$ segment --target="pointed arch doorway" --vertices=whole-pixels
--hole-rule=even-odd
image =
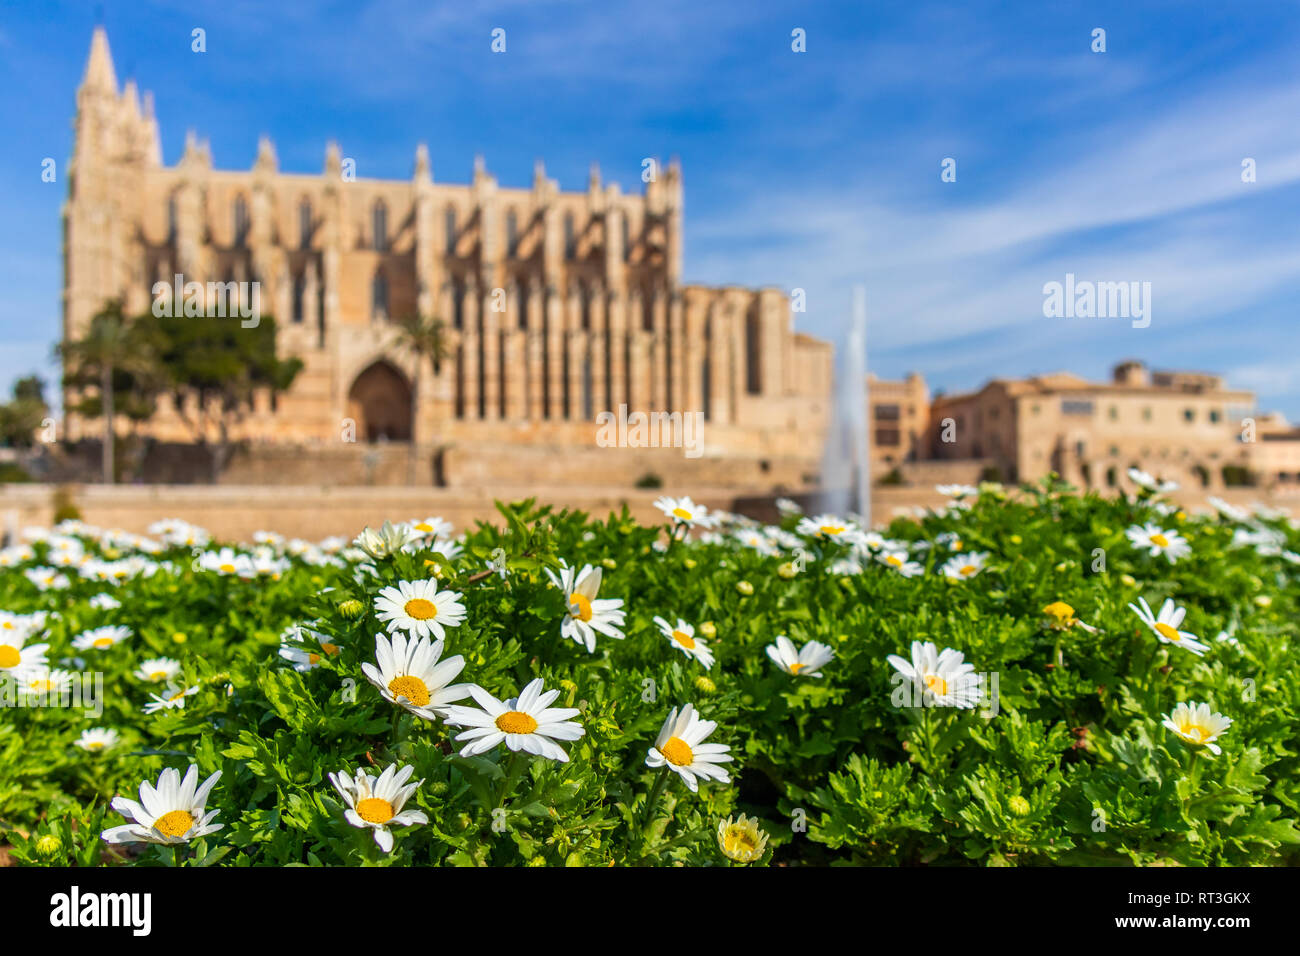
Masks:
[[[353,382],[348,395],[348,415],[355,421],[358,438],[371,443],[383,441],[410,441],[412,436],[411,419],[411,388],[405,376],[387,361],[377,361],[363,370]]]

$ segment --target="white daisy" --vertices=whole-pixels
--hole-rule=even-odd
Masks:
[[[695,527],[712,528],[716,523],[716,518],[710,515],[707,507],[694,503],[690,497],[675,498],[668,496],[662,496],[653,503],[665,516],[673,519],[675,523],[689,527]]]
[[[1177,482],[1160,480],[1154,477],[1149,473],[1135,467],[1130,467],[1127,472],[1129,479],[1135,484],[1148,491],[1158,494],[1165,494],[1175,491],[1180,487]]]
[[[419,533],[413,530],[409,525],[402,523],[395,525],[386,520],[379,532],[367,527],[355,539],[354,544],[372,558],[378,560],[385,558],[399,552],[407,545],[419,537]]]
[[[832,514],[824,513],[814,516],[801,518],[795,528],[798,533],[828,540],[841,540],[852,544],[860,540],[860,531],[848,520]]]
[[[197,765],[191,764],[183,781],[175,768],[163,769],[155,788],[146,780],[139,785],[140,802],[114,796],[111,806],[117,811],[135,822],[104,830],[101,836],[108,843],[144,842],[167,845],[177,845],[219,831],[223,825],[213,823],[218,811],[205,811],[206,800],[222,773],[217,771],[199,786]]]
[[[71,689],[73,673],[62,669],[51,669],[40,665],[25,669],[15,676],[19,683],[20,694],[30,698],[43,698],[52,701],[59,700],[64,691]]]
[[[568,612],[561,623],[561,636],[586,647],[589,653],[594,653],[597,632],[615,639],[623,639],[625,635],[621,628],[625,619],[622,599],[597,599],[602,577],[602,568],[585,565],[580,569],[571,568],[564,559],[560,559],[560,572],[558,576],[549,568],[545,569],[550,581],[564,593]]]
[[[25,570],[24,574],[32,584],[42,591],[51,590],[60,590],[68,588],[70,584],[68,577],[56,568],[50,567],[38,567]]]
[[[899,573],[906,577],[915,577],[924,573],[924,568],[920,563],[911,559],[906,551],[883,551],[876,557],[879,562],[892,568]]]
[[[941,494],[960,500],[966,497],[971,497],[979,495],[979,489],[972,486],[961,484],[947,484],[945,485],[936,485],[936,491]]]
[[[1154,615],[1144,598],[1138,597],[1140,606],[1132,604],[1127,605],[1158,638],[1163,643],[1169,643],[1182,647],[1199,656],[1205,653],[1209,646],[1201,642],[1196,634],[1178,629],[1186,615],[1186,609],[1176,605],[1172,599],[1166,599],[1162,606],[1158,615]]]
[[[304,625],[291,625],[281,635],[280,657],[290,661],[296,670],[304,672],[317,668],[326,656],[336,656],[340,651],[339,644],[332,639]]]
[[[472,685],[450,683],[465,667],[465,658],[459,654],[440,661],[444,641],[431,642],[427,637],[409,638],[401,634],[393,634],[391,641],[380,633],[375,639],[376,666],[367,662],[362,664],[362,670],[367,679],[378,688],[385,699],[427,720],[438,718],[446,719],[449,704],[465,698],[472,690]]]
[[[966,709],[974,708],[981,698],[980,678],[972,664],[964,662],[964,654],[950,647],[939,652],[933,642],[912,641],[910,662],[896,655],[889,655],[887,660],[896,671],[912,681],[925,706],[954,707]]]
[[[115,747],[120,741],[120,736],[116,730],[105,728],[91,728],[83,731],[75,742],[77,746],[86,751],[94,753],[106,751]]]
[[[129,639],[132,635],[131,629],[124,626],[103,626],[85,631],[73,639],[73,646],[78,650],[105,650]]]
[[[47,653],[49,648],[49,644],[26,644],[29,634],[28,628],[16,626],[8,630],[0,628],[0,672],[7,672],[17,675],[28,668],[45,666]]]
[[[822,677],[820,669],[834,658],[834,652],[829,646],[813,640],[809,641],[800,649],[796,649],[792,641],[784,635],[778,635],[774,643],[766,646],[766,652],[769,657],[780,669],[793,676]]]
[[[184,709],[186,698],[195,695],[199,690],[198,685],[182,688],[169,684],[162,695],[150,694],[151,702],[146,704],[143,709],[145,714],[152,714],[169,709]]]
[[[707,670],[711,668],[714,662],[713,654],[703,640],[695,637],[695,628],[680,618],[675,626],[657,615],[653,620],[670,643],[674,647],[688,657],[697,660]]]
[[[208,551],[203,553],[198,560],[198,565],[200,569],[213,572],[223,576],[238,576],[244,578],[252,578],[256,576],[257,572],[250,557],[245,554],[239,554],[229,547],[225,547],[216,552]]]
[[[757,818],[748,818],[742,813],[737,821],[730,817],[719,821],[717,836],[719,847],[724,856],[736,862],[747,863],[760,859],[764,854],[768,841],[768,834],[759,827]]]
[[[133,673],[135,677],[143,681],[154,683],[171,682],[181,673],[181,666],[178,661],[164,657],[147,659],[141,663]]]
[[[1163,725],[1193,747],[1204,747],[1217,756],[1222,750],[1215,742],[1228,728],[1233,723],[1231,719],[1211,710],[1207,703],[1184,703],[1180,702],[1163,721]]]
[[[1171,564],[1191,553],[1191,545],[1176,531],[1162,529],[1156,525],[1149,523],[1143,526],[1134,525],[1125,532],[1133,546],[1139,550],[1146,549],[1151,557],[1163,555]]]
[[[99,593],[90,598],[89,603],[89,607],[99,610],[113,610],[121,608],[121,602],[106,593]]]
[[[376,779],[360,768],[350,777],[347,772],[327,775],[346,803],[345,817],[352,826],[360,828],[372,827],[376,844],[386,853],[391,852],[394,844],[390,827],[428,824],[428,816],[420,810],[403,810],[404,806],[424,781],[405,784],[414,772],[414,767],[409,765],[399,768],[395,763],[387,767]]]
[[[426,538],[449,538],[455,527],[451,523],[438,516],[434,516],[411,522],[409,526],[411,530]]]
[[[714,779],[725,784],[731,780],[728,772],[717,764],[733,761],[728,745],[703,743],[717,726],[715,722],[701,719],[689,702],[679,712],[677,708],[672,709],[661,729],[654,745],[648,751],[646,765],[652,768],[667,767],[680,776],[692,792],[698,792],[698,779]]]
[[[438,581],[429,579],[414,582],[400,581],[397,586],[390,586],[381,590],[375,600],[375,609],[380,620],[388,622],[386,628],[390,633],[402,630],[413,636],[446,638],[445,628],[459,626],[465,619],[466,609],[459,601],[462,593],[450,591],[438,591]]]
[[[967,580],[979,574],[985,568],[988,556],[988,552],[971,552],[952,556],[941,568],[941,573],[950,579],[957,580]]]
[[[456,741],[469,741],[460,753],[466,757],[486,752],[502,742],[512,751],[522,751],[561,762],[568,762],[569,756],[555,741],[575,741],[585,734],[584,727],[570,719],[581,712],[575,708],[551,708],[550,704],[559,696],[559,689],[544,692],[542,678],[536,678],[527,685],[517,698],[501,701],[477,685],[470,687],[470,694],[482,709],[456,705],[450,708],[449,724],[472,728],[456,736]]]

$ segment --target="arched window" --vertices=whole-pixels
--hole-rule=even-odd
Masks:
[[[386,321],[389,314],[389,290],[386,278],[382,272],[376,272],[372,280],[372,321]]]
[[[528,329],[528,324],[530,301],[530,286],[527,279],[521,279],[516,286],[517,306],[517,323],[519,329],[524,330]]]
[[[506,222],[507,244],[507,254],[510,258],[514,258],[517,254],[518,242],[518,225],[516,212],[512,209],[507,212]]]
[[[631,252],[631,235],[630,224],[627,215],[621,216],[622,236],[622,251],[624,261],[629,261]]]
[[[760,394],[762,389],[760,337],[761,331],[759,316],[754,310],[746,316],[745,333],[746,377],[746,391],[751,394]]]
[[[590,331],[591,325],[591,294],[587,284],[584,282],[579,284],[581,327],[582,331]]]
[[[449,204],[445,211],[444,220],[446,255],[454,255],[456,246],[457,234],[457,217],[455,207]]]
[[[177,233],[177,222],[178,222],[176,198],[173,194],[168,201],[168,241],[171,242],[175,241]]]
[[[247,203],[242,195],[236,197],[233,206],[233,244],[239,246],[244,244],[248,230],[248,214]]]
[[[373,247],[375,251],[386,251],[388,247],[387,212],[386,205],[382,200],[376,200],[372,210],[372,223]]]
[[[452,290],[453,302],[453,324],[456,329],[462,329],[464,324],[464,310],[465,286],[464,282],[458,278],[453,284]]]
[[[566,259],[570,259],[574,258],[576,251],[576,242],[574,217],[571,211],[565,214],[563,227],[564,229],[564,254]]]
[[[642,326],[644,331],[651,332],[654,330],[654,297],[652,291],[647,287],[643,292],[641,298]]]
[[[297,324],[304,322],[305,312],[305,292],[306,282],[305,273],[300,273],[294,279],[293,288],[292,321]]]
[[[313,211],[310,199],[304,197],[300,202],[298,207],[299,221],[299,231],[300,249],[306,249],[310,248],[313,230]]]

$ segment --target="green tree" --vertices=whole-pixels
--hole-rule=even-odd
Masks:
[[[121,411],[137,421],[152,414],[152,400],[159,387],[157,357],[150,330],[144,320],[130,320],[124,316],[121,300],[111,300],[92,318],[82,338],[61,343],[54,349],[64,366],[64,384],[80,397],[69,404],[67,411],[104,420],[101,456],[103,481],[114,482],[115,420]]]
[[[449,354],[446,322],[440,319],[417,315],[406,318],[399,323],[397,331],[397,344],[414,354],[415,362],[411,391],[411,451],[408,457],[407,484],[414,484],[416,455],[418,446],[417,428],[421,375],[426,361],[432,364],[435,375],[440,372],[441,363]]]
[[[275,319],[263,315],[256,325],[246,327],[237,315],[229,317],[200,317],[178,315],[153,319],[151,325],[156,351],[168,390],[173,394],[178,412],[199,443],[206,445],[215,434],[211,457],[212,479],[215,483],[235,449],[231,437],[234,427],[254,411],[254,397],[260,390],[269,390],[273,398],[288,389],[304,365],[299,358],[281,358],[277,353]],[[184,402],[189,395],[197,399],[192,413]]]
[[[35,434],[49,414],[49,409],[44,397],[44,384],[38,376],[32,375],[17,380],[13,387],[13,400],[0,405],[0,444],[17,448],[31,448],[35,443]]]

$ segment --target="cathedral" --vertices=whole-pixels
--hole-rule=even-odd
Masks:
[[[469,185],[435,182],[426,148],[417,147],[409,181],[358,178],[354,161],[330,143],[319,173],[281,172],[272,141],[262,137],[251,170],[215,170],[208,145],[190,133],[178,163],[165,166],[151,97],[129,81],[120,89],[103,28],[96,29],[77,102],[69,194],[64,210],[63,337],[75,340],[107,299],[121,297],[130,316],[149,314],[158,287],[194,283],[251,291],[261,313],[275,317],[280,354],[298,356],[305,365],[287,393],[260,396],[238,425],[245,451],[233,467],[241,480],[351,483],[366,455],[415,454],[419,484],[469,485],[505,473],[523,482],[626,486],[649,474],[668,481],[752,488],[797,488],[815,481],[829,419],[833,357],[831,344],[794,331],[790,297],[780,289],[694,286],[682,282],[683,187],[680,166],[647,161],[642,192],[626,195],[593,167],[585,191],[561,191],[538,162],[530,188],[504,188],[477,159]],[[598,443],[596,421],[622,410],[699,415],[702,453],[689,457],[672,448],[614,448]],[[414,316],[441,319],[446,326],[446,358],[421,363],[398,342],[399,323]],[[144,431],[160,442],[193,442],[187,411],[165,396]],[[68,437],[95,436],[98,424],[69,419]]]

